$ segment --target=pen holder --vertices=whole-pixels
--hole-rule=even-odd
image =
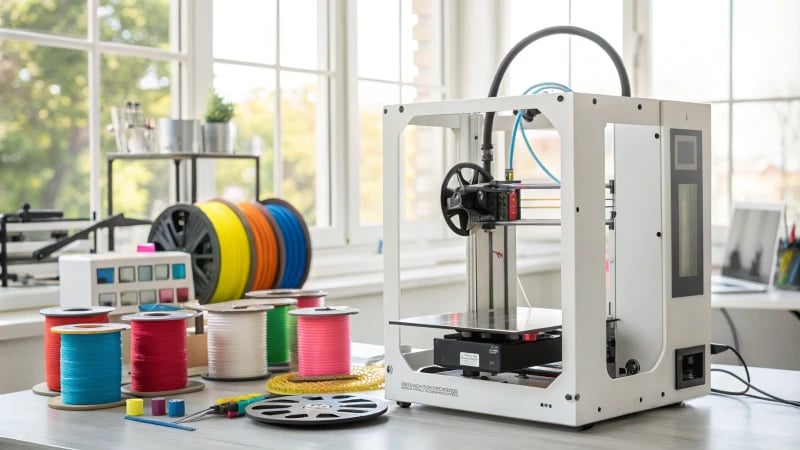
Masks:
[[[790,247],[778,250],[778,265],[776,269],[774,284],[775,288],[790,290],[796,290],[800,289],[800,248]]]

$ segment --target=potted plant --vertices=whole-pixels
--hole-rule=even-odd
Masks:
[[[207,103],[205,117],[205,123],[203,126],[203,148],[204,152],[213,153],[233,153],[233,131],[230,122],[234,114],[234,105],[230,102],[226,102],[212,87]]]

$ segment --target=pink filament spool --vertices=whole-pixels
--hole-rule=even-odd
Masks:
[[[325,304],[325,296],[324,294],[320,296],[297,297],[297,308],[312,308],[323,307]]]
[[[288,313],[297,317],[298,359],[299,376],[304,377],[341,375],[350,374],[350,324],[349,315],[358,313],[357,309],[346,307],[319,307],[292,310]]]
[[[268,290],[258,290],[246,292],[244,296],[248,298],[267,299],[282,299],[289,298],[297,300],[297,308],[310,308],[321,307],[325,305],[325,298],[327,295],[326,291],[307,289],[270,289]]]

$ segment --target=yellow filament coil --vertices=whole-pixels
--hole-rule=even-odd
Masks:
[[[358,377],[354,379],[294,382],[291,380],[299,375],[295,372],[276,376],[267,381],[266,386],[269,393],[285,395],[336,393],[379,390],[383,388],[385,377],[385,368],[381,366],[352,367],[351,374]]]
[[[216,303],[241,298],[247,287],[251,262],[250,245],[245,229],[236,213],[227,206],[221,202],[211,201],[211,202],[196,204],[201,209],[212,223],[218,238],[220,246],[220,272],[215,290],[210,299],[210,303]]]

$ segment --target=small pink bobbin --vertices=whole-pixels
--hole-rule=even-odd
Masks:
[[[146,243],[142,244],[138,244],[137,247],[137,253],[152,253],[156,252],[155,244],[153,243]]]

